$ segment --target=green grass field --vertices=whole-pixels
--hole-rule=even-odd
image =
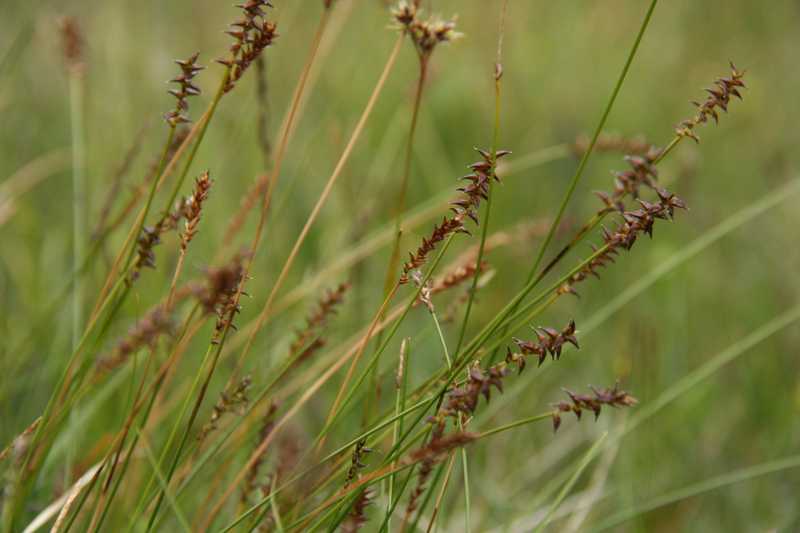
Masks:
[[[384,300],[420,61],[407,38],[393,57],[400,33],[383,1],[355,0],[275,2],[268,14],[279,35],[216,106],[202,142],[190,143],[154,200],[144,223],[153,224],[174,191],[189,196],[196,177],[206,170],[214,181],[194,238],[180,262],[180,236],[168,232],[154,249],[156,266],[129,283],[114,267],[148,194],[170,128],[161,117],[176,105],[165,82],[180,72],[172,60],[200,52],[199,95],[190,99],[188,114],[196,126],[217,93],[231,36],[223,33],[239,10],[225,2],[11,2],[1,8],[0,31],[0,434],[3,522],[6,531],[21,531],[43,514],[62,531],[232,530],[346,530],[356,490],[328,505],[344,487],[356,437],[386,421],[367,441],[372,451],[354,476],[364,480],[391,462],[396,398],[395,376],[402,339],[407,339],[407,406],[437,391],[420,386],[449,374],[442,343],[458,364],[460,332],[472,281],[433,296],[436,320],[423,304],[372,337],[347,380],[351,358]],[[394,281],[408,255],[443,217],[469,164],[481,158],[472,147],[512,150],[496,167],[502,183],[493,185],[488,233],[487,266],[473,300],[463,347],[478,334],[479,341],[465,359],[501,362],[514,337],[536,338],[528,325],[560,328],[574,318],[580,348],[503,378],[504,392],[479,403],[465,430],[480,434],[524,418],[549,413],[568,389],[619,385],[639,400],[635,406],[564,418],[555,434],[548,417],[438,455],[417,522],[402,519],[420,467],[372,483],[364,531],[380,531],[392,499],[400,499],[386,529],[426,531],[446,476],[433,528],[442,531],[793,531],[800,529],[800,364],[800,285],[795,281],[800,263],[799,71],[800,5],[793,1],[658,1],[602,132],[666,146],[716,78],[730,75],[729,60],[745,72],[742,102],[734,97],[718,122],[698,126],[699,144],[685,138],[658,165],[658,181],[689,204],[601,272],[577,286],[580,298],[566,295],[520,323],[482,339],[479,334],[521,290],[581,161],[575,142],[594,134],[651,3],[643,0],[508,1],[503,36],[499,122],[495,126],[495,65],[503,1],[422,0],[424,12],[456,17],[461,39],[437,46],[428,63],[414,136]],[[173,333],[146,339],[113,371],[97,370],[153,306],[166,299],[177,267],[179,285],[200,279],[250,246],[258,229],[264,230],[249,270],[237,325],[214,346],[215,320],[187,297],[172,308]],[[628,169],[622,153],[598,147],[589,159],[543,259],[550,260],[601,206],[592,191],[612,189],[615,172]],[[316,333],[325,346],[287,370],[292,343],[326,290],[350,282],[338,311]],[[456,235],[434,273],[434,252],[420,271],[434,279],[481,242],[487,204],[484,200],[469,235]],[[101,497],[118,436],[139,397],[153,402],[133,417],[115,495]],[[272,400],[278,427],[248,493],[237,474],[246,471]],[[565,257],[524,302],[544,291],[593,253],[588,243],[604,244],[599,227]],[[325,23],[283,154],[283,129],[322,19]],[[205,428],[220,397],[249,375],[248,401],[226,407],[214,429]],[[78,22],[84,45],[77,60],[64,59],[63,16]],[[260,229],[255,179],[272,176],[271,203]],[[385,67],[394,62],[357,139],[351,137]],[[264,496],[335,451],[326,465],[270,498]],[[248,197],[256,207],[231,239],[228,225]],[[401,308],[417,290],[413,282],[400,286],[387,309]],[[401,419],[412,436],[431,427],[415,411]],[[86,328],[108,280],[115,284],[95,326]],[[155,372],[176,352],[179,356],[162,382]],[[295,255],[291,252],[312,211],[315,217]],[[64,495],[75,500],[47,515],[46,508]],[[96,485],[78,482],[104,463]],[[425,443],[417,440],[404,450],[401,462]],[[385,340],[374,374],[366,367]],[[270,315],[252,330],[269,299]],[[332,408],[338,416],[319,441]],[[107,230],[134,198],[133,210]],[[603,224],[611,230],[620,216],[609,215]],[[44,413],[41,425],[16,438]],[[317,204],[333,173],[331,193]]]

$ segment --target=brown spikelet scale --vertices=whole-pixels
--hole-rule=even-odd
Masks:
[[[481,202],[488,197],[490,180],[500,181],[495,172],[496,161],[512,152],[504,150],[498,151],[495,155],[480,149],[476,149],[481,156],[481,160],[469,166],[472,172],[461,179],[468,183],[457,190],[461,193],[459,197],[451,203],[452,216],[444,218],[434,229],[430,236],[423,239],[422,243],[415,253],[409,253],[409,259],[403,266],[399,282],[401,284],[409,283],[411,271],[419,268],[426,263],[429,254],[443,241],[453,234],[460,233],[469,233],[464,224],[466,217],[478,224],[477,212]]]
[[[416,484],[414,488],[411,492],[404,513],[404,522],[407,523],[414,512],[419,506],[419,500],[425,492],[429,478],[437,461],[436,455],[423,451],[418,450],[414,452],[419,459],[420,465],[418,471]],[[441,448],[441,443],[444,436],[444,424],[434,424],[429,443],[438,442],[437,448]]]
[[[176,60],[175,62],[180,68],[181,74],[169,81],[178,85],[178,87],[167,91],[176,98],[176,107],[172,110],[164,115],[165,120],[173,127],[175,127],[182,123],[186,123],[190,122],[187,113],[189,107],[187,98],[201,94],[200,89],[193,82],[197,73],[205,68],[196,63],[200,53],[196,53],[184,60]]]
[[[482,260],[480,265],[476,265],[473,261],[463,264],[458,265],[443,276],[433,281],[431,289],[432,294],[443,292],[458,286],[474,277],[476,273],[482,273],[487,271],[490,267],[488,261]]]
[[[412,514],[419,508],[420,500],[426,490],[426,486],[435,465],[446,457],[451,452],[456,449],[467,445],[476,440],[477,435],[467,432],[456,432],[449,435],[443,435],[435,425],[430,442],[424,446],[414,451],[404,460],[408,463],[420,463],[417,478],[417,482],[409,497],[404,514],[404,522],[408,523]]]
[[[133,283],[139,276],[143,268],[156,268],[155,247],[161,243],[161,238],[163,234],[169,231],[177,229],[179,222],[187,213],[187,204],[186,199],[180,199],[175,205],[172,211],[164,213],[154,225],[150,226],[146,226],[142,228],[142,233],[137,241],[137,245],[136,258],[126,281],[129,284]]]
[[[348,486],[359,477],[361,470],[367,466],[364,462],[366,455],[374,451],[366,446],[366,438],[363,438],[356,443],[351,458],[351,464],[348,469],[344,485],[344,488]]]
[[[267,19],[265,9],[273,7],[269,0],[249,0],[235,6],[242,11],[242,17],[230,25],[230,28],[224,32],[235,40],[229,47],[229,57],[216,61],[230,69],[228,83],[224,89],[226,93],[232,90],[237,82],[244,74],[254,61],[258,59],[263,51],[272,44],[277,37],[277,25]]]
[[[708,96],[703,102],[693,102],[698,110],[695,116],[680,123],[674,132],[680,137],[688,137],[699,143],[700,139],[695,132],[696,127],[707,122],[712,117],[717,124],[719,120],[719,111],[727,112],[731,97],[742,98],[740,89],[746,88],[742,79],[745,73],[736,68],[734,64],[730,62],[731,73],[728,77],[718,78],[710,88],[705,89]]]
[[[185,228],[184,232],[181,236],[181,249],[185,252],[188,246],[189,242],[193,239],[197,232],[202,210],[203,202],[207,199],[212,183],[207,170],[201,176],[196,179],[193,193],[184,203]]]
[[[623,390],[619,389],[619,382],[612,388],[604,388],[600,389],[590,386],[591,394],[577,394],[563,388],[570,401],[562,401],[553,405],[554,410],[551,416],[553,424],[554,431],[558,430],[561,424],[560,413],[574,413],[577,419],[581,419],[582,411],[587,410],[592,412],[597,420],[604,405],[615,408],[622,407],[629,407],[637,404],[638,400]]]
[[[451,42],[461,37],[460,33],[455,30],[455,20],[443,20],[435,16],[423,21],[420,17],[420,11],[416,2],[412,3],[402,0],[392,10],[391,15],[397,26],[409,35],[421,60],[426,62],[438,44]]]
[[[579,348],[575,334],[576,330],[575,323],[572,319],[567,326],[560,332],[548,327],[540,327],[535,330],[538,339],[531,341],[527,341],[515,338],[514,340],[519,350],[518,354],[507,349],[506,363],[516,365],[520,373],[524,370],[526,363],[526,357],[530,355],[537,356],[539,366],[543,363],[548,354],[555,360],[559,359],[561,355],[563,347],[567,343],[572,344],[575,348]]]
[[[599,271],[610,263],[614,263],[614,258],[622,250],[629,251],[642,233],[646,234],[651,237],[656,220],[672,220],[676,209],[687,209],[685,202],[672,193],[662,188],[656,188],[658,201],[654,203],[639,199],[639,209],[631,210],[622,212],[622,220],[613,231],[603,228],[604,247],[599,250],[595,249],[595,256],[579,271],[572,275],[569,279],[557,292],[561,294],[577,294],[574,290],[573,285],[584,280],[590,275],[599,278]]]
[[[244,376],[236,385],[231,392],[224,391],[220,393],[220,397],[217,403],[214,405],[210,419],[203,427],[199,433],[197,439],[202,442],[213,431],[217,428],[222,417],[228,413],[234,413],[242,416],[249,401],[247,391],[253,382],[249,376]]]
[[[297,359],[298,363],[306,359],[323,346],[325,341],[320,338],[313,339],[318,332],[336,312],[337,307],[342,304],[345,295],[351,287],[350,282],[343,282],[333,289],[326,291],[313,310],[306,319],[306,325],[295,333],[295,338],[290,347],[290,357],[300,354]]]
[[[138,350],[145,347],[153,347],[161,336],[172,333],[174,326],[172,318],[160,305],[150,311],[131,328],[125,338],[120,340],[110,355],[99,360],[97,364],[99,371],[109,372],[121,366]]]
[[[208,269],[206,273],[206,282],[200,287],[196,288],[196,296],[205,313],[217,315],[217,320],[212,343],[218,343],[223,332],[228,326],[234,329],[236,328],[231,322],[240,309],[236,299],[240,284],[243,280],[245,273],[243,262],[245,256],[241,253],[235,255],[229,263],[220,267]]]
[[[63,55],[69,70],[74,73],[79,73],[83,71],[85,67],[84,56],[84,39],[83,34],[77,21],[72,17],[67,16],[61,18],[59,22],[59,27],[61,35]]]
[[[366,509],[371,504],[374,497],[373,491],[369,489],[364,489],[359,492],[352,505],[350,512],[341,525],[340,531],[344,533],[353,533],[361,529],[367,522]]]
[[[432,234],[428,237],[424,237],[421,245],[414,254],[410,252],[408,261],[404,265],[400,280],[401,285],[409,282],[409,275],[411,271],[420,267],[426,263],[428,255],[435,249],[437,245],[446,239],[449,235],[461,232],[468,233],[460,219],[456,218],[449,218],[445,217],[440,224],[434,227]]]
[[[443,433],[446,420],[450,418],[456,421],[469,419],[475,411],[482,395],[488,403],[490,401],[492,387],[496,388],[499,392],[503,391],[503,380],[508,374],[508,366],[503,362],[492,366],[485,370],[481,368],[477,361],[468,367],[466,380],[462,385],[454,387],[448,392],[445,400],[437,413],[428,420]]]

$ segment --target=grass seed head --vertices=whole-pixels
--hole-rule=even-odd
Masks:
[[[164,115],[165,120],[173,127],[175,127],[182,123],[186,123],[191,122],[187,114],[189,107],[187,98],[201,94],[201,90],[193,82],[196,74],[205,68],[197,64],[197,60],[199,56],[199,52],[184,60],[176,60],[175,62],[180,68],[181,74],[169,81],[178,84],[178,89],[169,89],[168,93],[176,98],[176,105],[174,109]]]
[[[589,410],[594,414],[595,420],[599,417],[603,406],[607,406],[615,408],[622,407],[629,407],[637,404],[638,400],[620,388],[617,382],[613,388],[604,388],[598,389],[590,385],[591,394],[577,394],[563,388],[565,393],[569,397],[569,401],[562,401],[553,405],[554,410],[551,416],[553,424],[554,431],[558,430],[561,424],[560,413],[574,413],[577,419],[580,421],[583,410]]]
[[[716,124],[719,120],[719,111],[727,112],[731,97],[742,98],[740,89],[747,88],[742,80],[745,71],[737,69],[733,62],[730,62],[731,73],[728,77],[718,78],[710,88],[706,88],[707,98],[701,102],[692,102],[698,110],[695,116],[680,123],[674,132],[680,137],[688,137],[699,143],[700,139],[695,132],[696,127],[707,122],[709,118],[713,118]]]

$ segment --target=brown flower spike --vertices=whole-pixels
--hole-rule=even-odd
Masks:
[[[697,102],[692,102],[699,110],[693,118],[685,120],[676,128],[676,134],[681,137],[689,137],[699,143],[700,139],[694,131],[697,126],[706,123],[710,117],[717,123],[719,119],[719,110],[726,112],[732,96],[742,99],[739,89],[747,88],[742,80],[745,72],[738,70],[734,64],[730,61],[731,75],[726,78],[718,78],[712,87],[705,89],[708,94],[706,100],[701,103]]]
[[[491,180],[500,181],[495,171],[496,161],[512,152],[505,150],[499,151],[495,154],[476,148],[482,159],[468,167],[473,171],[460,179],[469,182],[456,190],[461,191],[461,196],[451,204],[452,216],[443,218],[442,222],[435,227],[431,235],[423,240],[422,244],[415,253],[410,253],[408,261],[404,264],[399,281],[400,285],[408,283],[411,271],[417,269],[426,263],[428,256],[436,247],[440,243],[452,234],[459,233],[469,233],[464,225],[465,218],[471,218],[477,225],[478,221],[477,211],[483,199],[487,199]]]
[[[607,406],[615,408],[620,407],[629,407],[637,404],[638,400],[623,390],[619,389],[619,383],[616,383],[613,389],[604,388],[600,389],[590,386],[592,394],[583,395],[574,393],[566,389],[562,389],[569,396],[570,402],[563,401],[553,405],[555,409],[551,415],[553,423],[554,432],[558,430],[561,424],[561,418],[559,414],[573,412],[579,421],[583,410],[588,410],[593,412],[596,420],[599,416],[603,406]]]
[[[236,254],[230,263],[221,267],[208,269],[206,276],[206,282],[204,286],[197,289],[197,297],[205,312],[218,316],[212,343],[217,344],[223,331],[235,315],[240,311],[240,306],[236,302],[236,297],[239,285],[244,277],[243,254]],[[235,325],[230,323],[231,328],[236,329]]]
[[[242,415],[249,400],[247,395],[247,391],[253,382],[249,376],[245,376],[239,382],[233,391],[230,393],[224,391],[220,393],[220,398],[213,408],[210,420],[203,427],[198,436],[198,440],[202,441],[214,430],[218,427],[219,422],[226,413],[235,413]]]
[[[176,108],[164,115],[165,120],[174,128],[181,123],[186,123],[191,121],[186,114],[189,108],[187,98],[193,96],[199,95],[202,91],[192,82],[197,73],[205,68],[196,63],[200,53],[196,53],[185,60],[176,60],[175,63],[181,68],[181,74],[169,82],[178,84],[178,89],[169,89],[168,93],[176,98]]]
[[[554,361],[560,358],[564,344],[569,343],[579,349],[579,345],[575,336],[576,329],[574,320],[570,320],[569,324],[560,332],[552,328],[546,327],[540,327],[535,329],[537,337],[537,341],[527,341],[515,338],[513,339],[521,353],[514,353],[509,349],[507,349],[506,363],[517,365],[520,374],[524,369],[526,364],[526,356],[535,354],[538,358],[538,364],[540,367],[549,353]]]
[[[101,359],[98,363],[98,367],[103,371],[107,372],[119,367],[127,361],[130,356],[142,348],[155,346],[161,336],[172,333],[174,325],[172,318],[160,305],[150,311],[130,329],[126,337],[119,342],[111,355]]]
[[[207,170],[201,176],[196,179],[194,190],[192,195],[185,201],[184,208],[184,215],[186,219],[184,232],[181,236],[181,249],[185,252],[188,246],[189,242],[193,239],[197,232],[201,214],[203,202],[207,199],[212,183]]]
[[[306,324],[304,328],[296,332],[295,338],[290,347],[290,357],[300,353],[305,349],[304,354],[313,346],[315,350],[325,344],[320,338],[312,342],[315,333],[326,324],[330,317],[336,314],[336,309],[344,300],[344,296],[352,285],[348,282],[343,282],[333,289],[328,290],[321,299],[312,313],[310,313],[306,320]]]
[[[374,451],[366,446],[366,438],[363,438],[356,443],[351,459],[351,465],[348,470],[344,486],[347,487],[358,478],[360,470],[366,467],[366,464],[362,462],[367,454],[368,454]]]
[[[392,10],[392,15],[398,26],[408,33],[416,49],[421,61],[426,62],[438,44],[451,42],[461,37],[460,33],[455,31],[455,20],[446,21],[436,17],[431,17],[427,20],[420,20],[419,15],[420,11],[416,3],[410,4],[403,0]]]
[[[557,291],[561,294],[569,293],[576,294],[573,285],[584,280],[590,275],[600,278],[598,270],[613,262],[620,249],[630,250],[643,232],[652,238],[653,228],[656,220],[672,220],[676,209],[686,209],[685,202],[672,193],[663,189],[657,189],[658,202],[652,203],[639,199],[640,209],[622,212],[622,222],[612,232],[603,227],[603,235],[604,245],[601,252],[595,249],[596,256],[574,275]]]
[[[245,3],[235,5],[242,10],[242,18],[231,24],[230,29],[224,32],[235,39],[229,48],[230,56],[216,61],[230,69],[230,73],[227,85],[224,89],[226,93],[233,89],[236,83],[250,66],[260,55],[278,37],[276,24],[266,19],[266,13],[263,9],[273,7],[269,0],[247,0]]]

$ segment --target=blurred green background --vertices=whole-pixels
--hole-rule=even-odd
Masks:
[[[70,276],[72,250],[69,94],[57,28],[59,15],[75,16],[86,36],[86,122],[90,228],[94,226],[114,176],[141,130],[143,141],[115,205],[122,205],[147,171],[167,132],[160,115],[174,105],[163,82],[176,74],[172,59],[200,52],[202,96],[192,101],[190,115],[196,119],[213,92],[222,69],[211,60],[224,52],[229,39],[221,31],[236,14],[226,1],[3,2],[0,30],[0,177],[4,183],[31,162],[46,157],[41,179],[0,206],[0,355],[0,442],[4,445],[40,413],[71,350],[69,306],[48,317],[43,314]],[[661,167],[661,178],[691,206],[672,224],[658,224],[653,241],[642,241],[596,281],[583,283],[580,299],[563,299],[540,322],[559,327],[570,317],[581,327],[616,296],[717,225],[798,177],[800,4],[792,1],[661,1],[605,129],[663,145],[715,77],[727,75],[729,59],[747,71],[745,101],[735,101],[718,126],[703,127],[700,146],[685,141]],[[561,397],[560,386],[581,390],[587,384],[610,385],[617,379],[646,406],[671,385],[799,301],[798,194],[793,195],[675,268],[581,339],[582,349],[508,381],[526,384],[518,395],[495,399],[484,428],[540,412]],[[564,153],[541,165],[516,168],[496,190],[491,229],[552,217],[578,161],[563,148],[596,126],[648,4],[642,0],[510,1],[506,27],[500,146],[514,151],[510,165],[530,154]],[[605,453],[578,487],[578,501],[593,481],[602,478],[601,496],[579,529],[588,530],[613,513],[702,480],[797,453],[800,441],[799,327],[794,325],[769,338],[685,393]],[[323,46],[313,87],[286,158],[262,252],[257,258],[242,323],[255,316],[346,142],[395,40],[383,1],[341,0]],[[494,102],[492,76],[500,1],[424,1],[426,10],[457,17],[464,39],[435,51],[422,105],[408,204],[415,207],[452,188],[476,156],[471,147],[490,145]],[[407,43],[353,156],[304,246],[282,294],[301,286],[358,244],[391,226],[391,207],[399,177],[418,60]],[[539,492],[604,429],[625,423],[622,412],[577,424],[570,418],[556,437],[545,424],[529,426],[470,449],[475,530],[527,530],[540,505]],[[256,74],[249,71],[236,90],[224,98],[191,172],[209,169],[216,183],[186,265],[187,275],[196,276],[212,260],[228,221],[254,177],[266,170],[258,139]],[[639,514],[619,531],[795,531],[800,529],[800,470],[787,469]],[[280,39],[267,51],[268,137],[274,143],[321,11],[321,2],[275,0]],[[388,250],[385,246],[357,265],[323,279],[323,288],[351,278],[356,285],[330,331],[333,339],[346,339],[365,323],[380,301]],[[490,319],[521,285],[539,244],[535,238],[495,251],[488,257],[497,274],[478,296],[473,327]],[[283,313],[260,335],[250,361],[256,382],[271,372],[320,289]],[[568,228],[577,228],[599,207],[591,191],[611,188],[611,171],[626,169],[619,154],[595,155],[567,213]],[[146,274],[112,334],[118,338],[167,288],[178,252],[173,239],[158,248],[158,275]],[[400,331],[413,337],[414,381],[420,382],[441,363],[427,314],[420,311]],[[114,395],[124,398],[124,386],[90,416],[70,447],[84,450],[115,425]],[[302,412],[298,430],[312,439],[321,424],[335,387]],[[119,230],[87,278],[87,294],[95,294],[125,233]],[[462,526],[456,490],[442,524],[454,532]],[[432,224],[428,222],[405,233],[402,250],[412,249]],[[202,337],[185,361],[187,377],[202,355]],[[358,426],[358,414],[337,432],[342,441]],[[217,395],[233,361],[227,361],[212,391]],[[554,523],[552,530],[568,530],[569,516]],[[251,216],[241,244],[247,243],[255,221]],[[447,326],[448,336],[456,336],[458,322]]]

